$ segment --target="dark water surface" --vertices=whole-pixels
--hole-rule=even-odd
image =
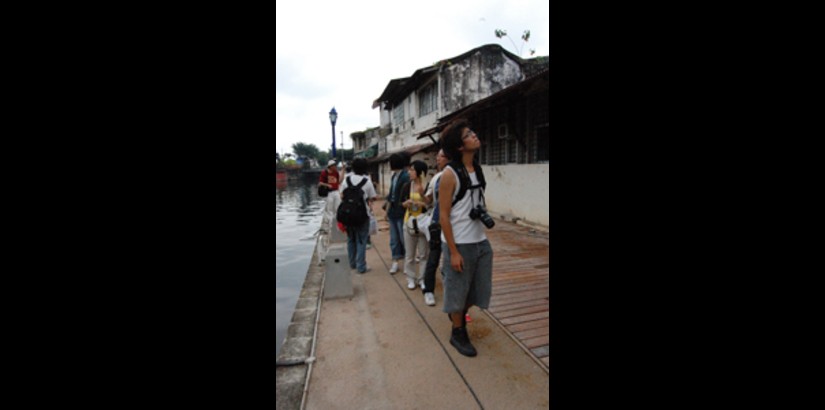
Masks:
[[[318,232],[322,218],[324,200],[317,195],[315,177],[301,180],[293,180],[283,183],[278,183],[276,187],[276,336],[276,356],[279,352],[288,326],[291,320],[315,247]]]

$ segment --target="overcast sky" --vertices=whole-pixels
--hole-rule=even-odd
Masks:
[[[276,2],[276,147],[279,153],[291,152],[291,145],[297,142],[312,143],[324,152],[332,146],[332,132],[328,114],[334,105],[338,114],[336,126],[336,150],[341,148],[341,130],[345,138],[344,148],[353,148],[348,134],[379,125],[379,108],[371,109],[372,103],[382,92],[391,79],[411,76],[415,70],[458,55],[485,44],[499,44],[507,50],[528,58],[530,49],[537,50],[533,57],[549,55],[549,6],[547,0],[422,0],[401,2],[382,0],[350,0],[288,1]],[[501,39],[495,38],[494,29],[505,29],[509,35]],[[525,44],[520,38],[525,29],[531,31],[529,42]]]

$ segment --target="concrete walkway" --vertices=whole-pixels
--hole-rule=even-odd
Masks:
[[[478,356],[471,358],[460,355],[449,343],[451,324],[443,308],[440,272],[436,275],[436,306],[425,306],[421,289],[407,290],[403,270],[393,275],[389,274],[390,258],[388,225],[383,219],[379,200],[374,207],[379,213],[379,233],[371,237],[373,245],[367,252],[367,262],[372,270],[364,274],[352,273],[354,292],[353,298],[322,300],[317,330],[315,360],[307,388],[306,409],[509,409],[546,409],[549,405],[549,375],[543,367],[484,312],[475,307],[469,312],[473,320],[467,325],[471,340],[478,351]]]

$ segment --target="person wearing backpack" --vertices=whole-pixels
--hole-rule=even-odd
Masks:
[[[347,174],[341,185],[342,191],[342,200],[337,212],[338,221],[342,222],[346,227],[348,239],[348,254],[350,268],[362,274],[370,270],[366,263],[366,246],[369,235],[369,217],[372,213],[371,205],[377,194],[371,180],[367,175],[367,161],[363,158],[357,158],[352,163],[352,173]]]
[[[457,119],[442,132],[440,139],[441,146],[445,153],[452,161],[445,168],[440,178],[438,196],[439,203],[443,259],[442,270],[443,274],[444,302],[443,312],[447,313],[452,323],[452,332],[450,342],[462,355],[472,357],[477,355],[476,349],[470,342],[466,328],[465,318],[468,311],[474,305],[486,310],[489,306],[492,284],[493,252],[485,233],[485,228],[493,228],[494,222],[486,212],[484,200],[484,190],[486,185],[481,167],[473,158],[480,149],[481,142],[475,132],[471,130],[466,119]]]
[[[428,249],[427,242],[424,231],[428,228],[424,226],[418,226],[416,217],[424,213],[429,202],[425,195],[425,179],[428,166],[423,161],[417,160],[412,163],[409,168],[410,181],[402,187],[402,204],[406,210],[404,217],[404,233],[405,259],[404,272],[407,278],[407,288],[413,291],[417,285],[423,289],[425,285],[423,279],[426,263],[413,262],[417,252],[422,255],[422,259],[426,260]],[[418,263],[419,267],[414,267],[413,263]]]
[[[403,261],[405,256],[404,237],[404,217],[406,210],[401,204],[402,188],[409,180],[409,175],[406,169],[409,163],[409,157],[404,153],[393,153],[389,159],[390,166],[393,173],[389,193],[386,198],[386,203],[389,204],[386,213],[390,228],[390,238],[391,256],[393,260],[389,273],[394,275],[398,270],[399,262]]]

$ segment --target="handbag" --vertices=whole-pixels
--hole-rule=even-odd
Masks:
[[[323,185],[318,185],[318,193],[319,197],[327,197],[329,190],[329,189],[327,186]]]
[[[417,221],[417,225],[424,234],[427,240],[430,241],[430,236],[429,227],[431,224],[433,210],[432,208],[426,212],[414,217]]]
[[[413,236],[417,236],[423,234],[422,230],[419,227],[418,221],[417,217],[409,216],[405,224],[405,228],[406,228],[408,233]]]
[[[370,214],[369,217],[369,235],[376,235],[377,233],[377,221],[374,215]]]

